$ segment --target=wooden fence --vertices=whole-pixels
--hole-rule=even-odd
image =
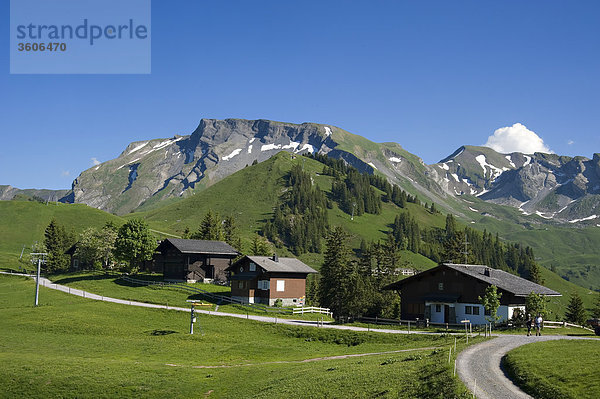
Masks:
[[[293,308],[292,314],[296,314],[313,313],[325,314],[333,318],[333,314],[330,310],[330,308],[310,307],[295,307],[297,308]]]

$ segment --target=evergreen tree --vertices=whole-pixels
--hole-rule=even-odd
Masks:
[[[600,292],[596,294],[596,297],[593,309],[592,310],[592,317],[596,318],[600,318]]]
[[[47,255],[46,260],[46,265],[47,271],[51,273],[68,270],[69,266],[69,256],[64,253],[73,244],[74,240],[72,236],[67,232],[63,226],[59,225],[55,219],[52,219],[48,226],[46,227],[44,237],[44,244]]]
[[[273,252],[269,244],[264,237],[262,237],[257,234],[255,234],[252,239],[250,254],[256,256],[269,256],[273,254]]]
[[[199,230],[191,235],[190,238],[195,239],[205,240],[222,241],[224,237],[222,225],[222,221],[218,213],[213,213],[213,211],[209,209],[209,210],[202,220]]]
[[[230,215],[225,218],[223,222],[223,233],[225,242],[227,243],[239,251],[241,251],[241,239],[239,235],[238,227],[236,221],[234,217]]]
[[[348,236],[341,227],[335,227],[328,235],[326,241],[325,259],[321,269],[320,292],[320,302],[322,306],[330,308],[338,320],[342,319],[348,316],[352,313],[350,308],[353,294],[353,280],[350,250],[348,246]]]
[[[529,280],[535,283],[540,284],[544,284],[544,280],[542,277],[540,268],[538,264],[534,261],[528,258],[526,261],[530,266],[529,267]]]
[[[565,315],[565,320],[579,325],[584,325],[587,319],[587,313],[584,307],[583,300],[576,291],[571,294],[570,302],[567,308]]]
[[[152,235],[146,222],[140,219],[132,219],[119,228],[115,244],[115,254],[118,260],[126,262],[128,272],[137,272],[143,261],[152,259],[152,256],[157,246],[156,240]]]

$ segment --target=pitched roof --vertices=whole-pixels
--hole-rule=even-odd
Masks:
[[[457,271],[463,274],[497,287],[503,290],[511,293],[517,296],[527,296],[532,292],[549,296],[561,296],[560,293],[538,284],[499,269],[494,269],[484,265],[473,265],[444,263],[436,268],[446,267]],[[435,269],[429,269],[429,270],[410,277],[387,286],[386,289],[399,289],[403,285],[418,278],[424,273]],[[486,270],[489,270],[489,275],[486,275]]]
[[[280,257],[277,261],[273,260],[273,257],[259,256],[245,256],[267,272],[278,272],[301,273],[319,273],[296,258],[288,258]]]
[[[198,253],[207,254],[230,255],[237,255],[240,253],[228,244],[222,241],[197,240],[187,239],[182,239],[168,238],[160,244],[159,248],[167,242],[171,244],[182,253]]]

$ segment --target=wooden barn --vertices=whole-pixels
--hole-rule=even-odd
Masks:
[[[280,258],[275,255],[271,257],[259,256],[246,256],[235,262],[229,269],[231,273],[231,297],[247,303],[259,303],[273,306],[277,300],[281,300],[282,306],[295,306],[304,304],[307,274],[318,273],[296,258]]]
[[[215,241],[167,238],[160,243],[153,258],[154,270],[163,271],[164,279],[168,281],[205,282],[226,282],[228,278],[227,268],[232,265],[232,260],[239,255],[238,251],[223,241]]]
[[[491,285],[495,285],[501,294],[500,305],[497,315],[501,316],[500,322],[512,318],[515,309],[525,311],[525,299],[532,292],[549,296],[561,296],[561,294],[548,288],[507,272],[482,265],[469,265],[444,263],[434,268],[422,272],[389,285],[384,288],[399,291],[401,298],[401,318],[407,320],[428,319],[433,323],[458,323],[462,320],[468,319],[474,324],[486,324],[485,311],[478,298],[484,296],[486,288]]]

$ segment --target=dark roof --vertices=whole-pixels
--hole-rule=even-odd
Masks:
[[[240,253],[228,244],[222,241],[197,240],[187,239],[183,239],[167,238],[159,245],[158,250],[169,243],[182,253],[190,254],[191,253],[212,254],[219,255],[231,255],[236,256]]]
[[[306,274],[313,273],[319,273],[296,258],[289,258],[279,257],[277,261],[273,261],[273,257],[259,256],[246,256],[228,268],[231,269],[236,264],[247,258],[266,271],[271,272],[306,273]]]
[[[560,293],[538,284],[499,269],[494,269],[484,265],[473,265],[444,263],[436,268],[425,271],[392,284],[388,285],[385,289],[399,289],[404,285],[409,282],[419,278],[423,274],[439,268],[445,267],[459,272],[463,274],[497,287],[516,296],[527,296],[532,292],[549,296],[561,296]],[[484,273],[489,270],[489,276]]]

